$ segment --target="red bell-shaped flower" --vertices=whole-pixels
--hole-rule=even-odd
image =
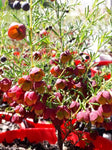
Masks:
[[[9,26],[8,33],[8,35],[11,39],[20,40],[24,39],[26,35],[26,29],[25,25],[14,22]]]

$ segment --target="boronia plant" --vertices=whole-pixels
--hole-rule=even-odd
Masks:
[[[79,2],[75,0],[74,4],[69,4],[68,1],[63,2],[56,0],[51,0],[47,1],[41,0],[34,1],[30,0],[30,2],[21,2],[22,8],[15,10],[16,6],[19,2],[18,1],[14,2],[14,9],[9,8],[5,11],[10,11],[13,21],[8,24],[7,30],[1,28],[2,35],[1,44],[1,57],[5,57],[5,61],[1,61],[1,69],[0,73],[1,75],[0,88],[4,102],[8,102],[9,106],[5,111],[12,112],[12,122],[20,122],[26,118],[31,118],[36,122],[40,116],[54,125],[58,133],[58,145],[60,150],[62,150],[64,142],[71,132],[75,132],[82,131],[81,135],[86,129],[91,133],[92,131],[92,127],[105,127],[106,130],[111,129],[111,124],[110,118],[112,114],[112,97],[111,82],[112,78],[105,80],[103,76],[97,75],[92,78],[90,76],[90,70],[94,65],[93,61],[97,58],[97,53],[93,53],[90,49],[93,42],[98,39],[98,50],[111,39],[110,32],[105,31],[98,33],[94,28],[98,29],[99,25],[106,19],[106,12],[102,15],[99,10],[101,2],[95,1],[91,10],[88,8],[85,9],[85,14],[82,16],[77,14],[72,21],[66,23],[66,19],[71,11],[75,10],[79,4]],[[24,4],[28,4],[28,8],[25,8]]]

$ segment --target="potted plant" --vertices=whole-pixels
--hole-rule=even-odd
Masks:
[[[100,80],[100,78],[91,78],[87,75],[93,65],[93,61],[96,57],[96,54],[84,52],[86,50],[91,46],[89,42],[94,36],[94,30],[95,24],[105,18],[99,12],[99,3],[95,0],[92,10],[85,8],[85,16],[77,18],[77,16],[75,25],[72,23],[67,24],[64,19],[67,15],[75,6],[79,4],[76,0],[72,5],[66,2],[60,2],[56,0],[52,1],[42,1],[40,0],[35,2],[30,0],[30,3],[17,1],[13,3],[13,10],[10,10],[14,19],[13,23],[11,22],[7,29],[2,30],[4,35],[6,30],[8,33],[7,40],[2,37],[1,66],[1,77],[0,86],[3,96],[3,102],[7,102],[10,106],[5,110],[12,113],[11,122],[20,122],[26,119],[26,127],[33,127],[29,129],[21,129],[17,132],[17,136],[22,139],[27,135],[30,140],[33,141],[41,133],[45,135],[40,138],[41,141],[46,139],[52,143],[58,142],[59,150],[63,150],[63,144],[66,139],[73,141],[73,144],[79,146],[83,145],[83,148],[88,148],[92,147],[101,149],[103,144],[95,144],[103,137],[95,137],[95,141],[91,136],[93,133],[92,128],[93,126],[100,127],[104,127],[107,129],[111,129],[111,122],[109,118],[112,113],[112,96],[111,89],[108,85],[112,79],[111,77],[107,82]],[[51,124],[44,124],[44,129],[42,124],[35,124],[28,122],[27,118],[32,118],[34,122],[37,122],[40,117]],[[15,131],[4,133],[4,135],[1,142],[7,134],[12,136],[11,140],[7,137],[8,142],[14,140]],[[99,45],[98,50],[104,43],[103,38],[100,43],[100,36],[99,39]],[[105,35],[110,34],[105,32],[101,36]],[[36,133],[32,138],[31,133]],[[111,144],[111,142],[105,139],[106,142]],[[18,16],[21,11],[22,17]],[[84,132],[86,128],[89,133]],[[57,138],[55,133],[55,132],[57,132]],[[52,136],[50,132],[53,132]],[[38,137],[36,141],[39,141]],[[13,13],[16,12],[16,15]]]

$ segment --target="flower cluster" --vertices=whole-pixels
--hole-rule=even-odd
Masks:
[[[96,81],[91,79],[88,77],[84,78],[87,72],[87,67],[89,62],[87,57],[84,62],[80,59],[80,61],[76,59],[74,60],[74,54],[67,50],[60,54],[59,58],[54,57],[49,60],[48,68],[48,72],[38,67],[34,67],[30,70],[28,75],[25,75],[18,79],[17,83],[12,86],[12,81],[6,78],[0,81],[0,89],[4,92],[3,97],[3,101],[9,103],[12,108],[14,109],[14,113],[12,119],[14,121],[18,120],[18,117],[20,117],[20,122],[22,118],[32,117],[34,119],[40,116],[44,119],[49,119],[55,124],[53,125],[61,124],[65,121],[70,120],[74,118],[79,122],[85,122],[86,124],[90,123],[99,126],[106,124],[106,119],[111,116],[112,108],[112,95],[110,91],[102,91],[98,92],[96,96],[92,97],[91,88],[96,89],[98,88]],[[33,57],[35,61],[40,61],[42,58],[42,54],[39,52],[34,52]]]
[[[111,129],[111,124],[112,124],[110,120],[109,122],[109,117],[111,117],[112,115],[112,91],[107,91],[106,90],[98,92],[96,96],[92,97],[88,102],[89,103],[89,107],[85,110],[81,110],[81,111],[77,113],[77,117],[76,117],[79,122],[83,121],[86,122],[91,122],[92,125],[96,125],[97,127],[101,127],[101,126],[106,128],[107,130]]]

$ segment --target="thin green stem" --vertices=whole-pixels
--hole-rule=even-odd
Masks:
[[[30,44],[31,58],[31,67],[33,67],[33,50],[32,37],[32,0],[30,0]]]
[[[64,50],[63,42],[62,31],[62,19],[64,15],[64,12],[60,17],[60,13],[58,12],[60,12],[60,8],[58,7],[60,7],[58,2],[55,2],[55,5],[58,5],[56,7],[58,8],[55,10],[57,18],[58,23],[57,21],[59,29],[59,40],[60,38],[61,48],[63,52]],[[60,2],[61,4],[61,1]]]

